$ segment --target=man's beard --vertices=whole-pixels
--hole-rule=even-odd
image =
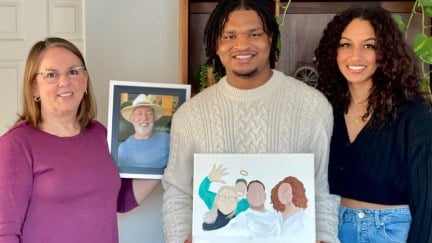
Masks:
[[[232,72],[235,76],[243,78],[251,78],[257,75],[258,71],[258,69],[253,69],[253,70],[247,73],[241,73],[234,70]]]
[[[154,124],[150,124],[146,127],[142,127],[138,125],[139,126],[135,127],[135,133],[136,135],[141,137],[142,136],[149,137],[153,134],[154,130]]]

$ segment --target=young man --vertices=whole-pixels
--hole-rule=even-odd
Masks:
[[[183,242],[190,239],[192,218],[193,153],[315,153],[317,240],[329,242],[339,242],[337,238],[337,218],[338,198],[329,194],[327,176],[329,145],[333,122],[331,106],[321,93],[299,81],[285,75],[279,71],[273,70],[276,58],[276,45],[279,35],[279,29],[269,5],[271,1],[255,0],[225,0],[219,2],[209,19],[204,33],[207,55],[215,64],[215,68],[226,72],[226,76],[216,84],[208,88],[181,106],[174,115],[171,130],[171,148],[169,161],[162,181],[165,191],[162,210],[166,242]]]

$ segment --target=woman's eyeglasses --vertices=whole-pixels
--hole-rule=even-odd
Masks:
[[[78,67],[74,67],[67,70],[66,72],[62,73],[52,70],[48,70],[37,73],[35,74],[41,75],[44,80],[48,83],[57,83],[59,80],[62,74],[64,74],[68,80],[73,81],[81,80],[82,78],[86,73],[86,69],[83,65]]]
[[[223,195],[219,194],[218,197],[219,200],[222,201],[236,202],[237,201],[237,197]]]

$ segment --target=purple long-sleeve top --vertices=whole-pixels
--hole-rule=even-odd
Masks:
[[[23,122],[16,125],[0,137],[0,243],[78,243],[118,243],[117,211],[123,212],[138,206],[132,190],[131,180],[121,180],[109,152],[106,137],[106,129],[102,124],[95,122],[75,136],[69,137],[59,137],[31,128]]]

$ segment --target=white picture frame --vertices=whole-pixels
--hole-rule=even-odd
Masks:
[[[120,144],[130,137],[134,133],[134,129],[131,123],[125,120],[121,113],[121,109],[131,104],[137,96],[143,94],[149,97],[151,96],[154,101],[164,108],[164,113],[162,117],[156,121],[154,126],[156,131],[169,134],[172,115],[178,107],[191,97],[191,89],[190,85],[182,84],[158,83],[132,81],[110,80],[109,87],[109,101],[107,138],[110,152],[122,178],[138,178],[161,179],[165,167],[158,168],[144,166],[128,165],[127,161],[119,161],[119,155],[118,153]]]

